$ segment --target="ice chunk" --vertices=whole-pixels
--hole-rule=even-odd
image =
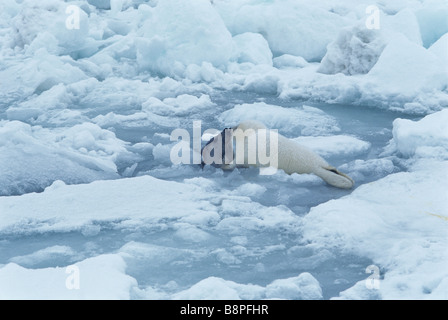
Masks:
[[[246,33],[240,34],[233,37],[233,41],[234,41],[236,45],[236,49],[234,54],[237,61],[241,63],[246,62],[250,62],[256,64],[265,64],[272,65],[272,53],[267,42],[262,35],[256,33],[252,33],[248,32]]]
[[[13,17],[19,13],[20,9],[20,4],[13,0],[5,0],[1,2],[0,7],[0,14],[6,18],[4,19]]]
[[[192,242],[197,243],[206,241],[210,239],[211,237],[209,233],[198,228],[190,224],[186,223],[180,223],[176,225],[177,229],[174,235],[182,241],[187,242]]]
[[[84,124],[76,125],[64,131],[60,134],[56,138],[61,148],[79,150],[83,153],[88,155],[95,159],[106,159],[110,160],[108,164],[100,165],[98,162],[98,167],[106,171],[116,171],[117,169],[115,162],[119,156],[128,153],[125,146],[126,144],[124,141],[117,139],[114,133],[108,130],[101,128],[95,124],[85,123]]]
[[[200,281],[188,289],[177,293],[173,295],[173,299],[205,299],[218,300],[220,299],[231,300],[250,299],[248,300],[271,299],[322,299],[322,291],[318,282],[310,273],[303,273],[298,276],[286,279],[280,279],[276,280],[264,287],[258,285],[248,284],[241,284],[216,277],[210,277]]]
[[[35,54],[32,59],[24,59],[17,62],[8,64],[5,68],[0,71],[0,78],[4,79],[8,79],[8,82],[2,82],[2,87],[0,93],[1,100],[0,105],[4,104],[9,107],[13,102],[16,103],[24,100],[33,94],[39,95],[41,93],[60,83],[67,84],[77,82],[88,78],[84,72],[76,66],[71,65],[69,61],[64,61],[55,56],[50,54],[44,49],[39,49]]]
[[[198,97],[192,95],[186,94],[182,94],[174,98],[167,98],[163,99],[163,102],[156,98],[151,98],[141,105],[143,110],[152,112],[158,115],[166,116],[171,115],[181,116],[194,113],[199,112],[204,109],[208,109],[214,107],[215,105],[211,100],[209,96],[205,94],[202,94]]]
[[[429,51],[437,56],[441,60],[442,64],[445,68],[445,69],[448,74],[448,32],[441,37],[433,44],[431,46],[428,50]]]
[[[273,59],[273,63],[274,67],[281,69],[288,68],[302,68],[308,65],[308,62],[303,58],[298,56],[294,56],[289,54],[284,54],[282,55]]]
[[[155,93],[159,93],[158,87],[139,80],[131,80],[115,77],[111,77],[99,82],[96,78],[91,78],[67,84],[61,83],[55,85],[39,94],[34,94],[24,101],[10,106],[6,111],[9,120],[31,121],[35,124],[65,126],[83,123],[98,115],[98,123],[101,123],[99,119],[112,118],[112,113],[117,116],[113,120],[120,118],[131,120],[145,119],[149,122],[167,122],[162,118],[150,113],[145,114],[141,112],[141,105]]]
[[[301,108],[284,108],[280,106],[272,105],[261,102],[256,102],[258,103],[237,105],[233,108],[222,113],[218,118],[222,122],[224,127],[234,126],[245,120],[255,120],[264,123],[268,128],[279,130],[279,133],[292,134],[296,134],[299,132],[303,135],[317,135],[327,133],[336,132],[340,130],[337,121],[332,117],[326,114],[322,111],[316,108],[308,106],[304,106]]]
[[[62,268],[61,267],[37,269],[27,269],[14,263],[10,263],[0,268],[0,299],[6,299],[113,299],[130,299],[131,295],[131,289],[137,286],[136,280],[125,273],[126,265],[123,259],[118,254],[109,254],[87,259],[75,264]],[[39,291],[34,289],[39,287]]]
[[[262,195],[267,189],[263,186],[258,184],[252,183],[245,183],[233,191],[232,190],[232,194],[253,197],[258,197]]]
[[[309,273],[303,273],[298,276],[292,278],[275,280],[266,287],[266,297],[269,299],[286,299],[295,300],[299,299],[304,300],[311,300],[322,299],[322,290],[318,281]]]
[[[275,72],[269,72],[270,66],[266,65],[256,65],[253,69],[252,67],[253,65],[242,64],[240,65],[247,75],[244,80],[243,89],[250,92],[255,92],[261,94],[266,94],[273,95],[277,94],[278,90],[278,84],[281,79]]]
[[[393,143],[395,150],[405,157],[411,157],[415,156],[428,158],[431,157],[448,160],[448,109],[443,110],[429,115],[418,121],[413,121],[405,119],[396,119],[393,123]]]
[[[380,36],[380,31],[372,29],[367,29],[363,24],[352,27],[347,27],[341,30],[336,40],[328,45],[327,52],[322,61],[317,71],[326,74],[334,74],[340,72],[349,75],[360,74],[364,74],[370,71],[377,61],[386,43],[384,39]]]
[[[224,199],[222,202],[222,213],[225,217],[217,224],[216,228],[234,234],[240,234],[246,230],[265,230],[281,228],[285,227],[289,229],[295,230],[297,221],[297,218],[291,210],[284,206],[270,207],[265,207],[255,202],[251,202],[246,198],[241,199]]]
[[[59,42],[57,38],[52,34],[47,31],[44,31],[38,34],[37,34],[33,41],[27,46],[25,51],[27,55],[32,55],[38,52],[41,48],[45,48],[47,52],[54,55],[58,55],[61,53],[61,49],[59,46]]]
[[[13,18],[14,31],[17,33],[17,46],[23,47],[26,45],[33,45],[32,42],[37,39],[42,46],[51,45],[49,52],[54,50],[54,43],[51,41],[47,43],[37,36],[42,32],[45,32],[57,40],[58,46],[61,54],[71,54],[75,56],[78,50],[83,47],[88,37],[89,25],[88,17],[81,7],[75,6],[75,12],[71,12],[68,4],[62,1],[54,0],[48,0],[36,2],[27,0],[23,2],[19,14]],[[70,15],[76,15],[76,22],[71,20]]]
[[[365,152],[370,149],[370,143],[359,139],[355,137],[344,135],[334,135],[332,136],[326,136],[304,137],[299,137],[295,139],[298,143],[307,147],[324,157],[338,154],[342,155],[357,154]]]
[[[190,288],[174,295],[174,299],[188,300],[193,299],[203,299],[218,300],[222,299],[237,300],[241,298],[236,288],[239,284],[216,277],[209,277],[199,282]],[[250,287],[255,293],[261,289],[257,286],[254,285]],[[250,295],[253,296],[254,292]]]
[[[195,82],[213,82],[222,79],[224,75],[223,71],[215,67],[209,62],[203,61],[201,65],[191,64],[187,66],[185,73],[185,77]]]
[[[380,29],[372,29],[366,28],[364,19],[353,26],[343,28],[340,32],[336,40],[330,43],[327,48],[327,52],[319,66],[318,71],[326,74],[334,74],[340,72],[349,75],[368,73],[376,63],[384,48],[389,41],[394,41],[394,35],[398,33],[403,35],[411,41],[419,45],[422,43],[418,24],[414,13],[409,9],[403,9],[393,16],[389,16],[382,13],[380,17],[381,24]]]
[[[383,299],[422,299],[427,298],[442,299],[446,298],[448,271],[442,266],[448,263],[447,247],[448,243],[448,235],[446,231],[446,224],[448,217],[448,208],[446,204],[446,182],[448,178],[448,167],[446,162],[432,162],[430,166],[423,166],[419,170],[392,174],[382,179],[360,186],[348,196],[322,204],[311,209],[309,214],[304,219],[304,237],[310,241],[328,247],[341,248],[353,253],[371,258],[379,271],[386,270],[385,278],[378,279],[380,283],[377,293]]]
[[[137,112],[133,114],[129,115],[122,115],[111,112],[105,115],[100,115],[91,120],[102,127],[119,126],[124,128],[149,127],[156,127],[175,128],[180,126],[179,120],[168,117],[160,116],[149,111],[145,110],[142,112]]]
[[[337,14],[331,12],[313,2],[301,3],[294,1],[276,1],[262,2],[246,1],[240,2],[216,1],[215,6],[232,34],[236,35],[248,32],[260,33],[266,38],[274,55],[290,54],[303,57],[308,61],[320,61],[325,54],[327,44],[335,38],[340,28],[345,25],[347,20]]]
[[[425,114],[440,110],[448,103],[448,96],[444,89],[448,82],[446,69],[448,65],[430,51],[410,41],[403,35],[395,33],[396,39],[389,41],[379,57],[377,62],[367,74],[350,76],[339,73],[329,75],[316,72],[316,66],[312,65],[296,70],[281,70],[282,76],[275,74],[280,80],[273,84],[280,97],[304,100],[324,101],[328,103],[351,104],[362,106],[369,106],[414,114]],[[261,78],[272,77],[271,73],[265,73]]]
[[[383,36],[387,39],[393,41],[395,36],[393,34],[399,33],[405,36],[409,41],[413,42],[418,45],[422,45],[422,39],[419,26],[418,20],[413,10],[409,8],[403,8],[396,14],[391,16],[387,15],[381,15],[382,19],[380,29]]]
[[[67,257],[73,257],[76,253],[72,248],[68,246],[54,245],[55,246],[48,247],[34,252],[30,254],[20,256],[16,256],[10,259],[10,262],[16,263],[22,266],[34,266],[40,263],[57,259],[60,256]]]
[[[142,221],[153,223],[167,219],[171,221],[192,216],[192,220],[184,220],[208,223],[214,217],[213,213],[218,209],[208,201],[214,194],[204,193],[202,189],[193,185],[161,180],[148,176],[116,180],[102,181],[95,181],[90,184],[72,185],[63,185],[56,188],[47,188],[43,193],[32,193],[17,197],[0,197],[0,232],[11,232],[17,235],[23,232],[30,232],[67,231],[80,230],[84,226],[97,225],[102,222],[115,221],[119,226],[121,220],[123,228],[141,225]],[[198,219],[202,214],[209,217],[208,219]],[[29,210],[30,205],[34,210]],[[64,208],[63,213],[59,208]]]
[[[131,152],[127,151],[124,142],[116,138],[114,133],[89,123],[84,124],[65,129],[56,129],[52,130],[15,121],[2,121],[0,125],[0,162],[2,169],[0,173],[0,195],[20,194],[33,191],[40,191],[56,180],[62,180],[68,183],[90,182],[97,179],[117,178],[117,163],[121,160],[135,158]]]
[[[201,65],[202,62],[208,62],[217,67],[225,65],[231,57],[233,50],[233,43],[231,35],[225,26],[221,18],[208,0],[189,2],[174,0],[159,1],[153,12],[152,18],[145,22],[141,30],[144,37],[137,44],[137,61],[142,69],[148,69],[153,72],[165,75],[182,75],[189,64]]]
[[[448,7],[445,1],[441,0],[433,1],[425,2],[420,9],[416,10],[416,14],[419,24],[422,39],[424,47],[428,48],[435,42],[444,34],[448,32]]]
[[[381,94],[386,95],[390,95],[396,92],[406,96],[414,96],[421,92],[426,92],[434,90],[440,90],[446,86],[448,82],[448,78],[443,67],[441,65],[441,61],[434,55],[423,47],[411,42],[403,36],[397,36],[394,41],[390,41],[385,48],[377,62],[367,75],[367,82],[373,82],[378,89],[372,91],[380,90]]]

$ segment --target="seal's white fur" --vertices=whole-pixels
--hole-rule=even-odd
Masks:
[[[278,160],[277,168],[284,170],[287,174],[298,173],[312,173],[320,177],[330,185],[341,188],[350,188],[354,186],[354,181],[346,175],[330,165],[321,157],[309,149],[279,134],[278,135]],[[259,129],[267,129],[262,123],[255,121],[246,121],[241,123],[233,129],[235,130],[240,129],[244,131],[251,129],[256,136]],[[269,149],[269,138],[266,144]],[[247,163],[247,157],[245,157],[245,163]],[[255,164],[256,166],[260,166],[259,164]]]

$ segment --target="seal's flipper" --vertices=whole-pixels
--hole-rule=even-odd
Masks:
[[[317,167],[314,171],[314,173],[320,177],[329,184],[336,187],[347,189],[349,189],[353,187],[355,183],[354,180],[347,175],[339,171],[335,168],[331,166],[327,166],[323,167]]]

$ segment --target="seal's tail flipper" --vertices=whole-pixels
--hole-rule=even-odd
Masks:
[[[349,189],[353,187],[355,182],[354,181],[354,180],[345,174],[339,171],[335,168],[331,166],[326,166],[322,167],[318,167],[315,171],[315,174],[322,178],[324,180],[329,184],[336,187],[340,188]]]

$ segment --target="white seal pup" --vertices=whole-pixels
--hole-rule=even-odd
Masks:
[[[224,129],[221,133],[210,140],[202,150],[203,159],[206,154],[205,150],[209,151],[215,145],[220,154],[219,161],[215,161],[214,165],[226,170],[236,167],[245,167],[254,166],[258,167],[273,166],[284,171],[286,174],[299,173],[315,174],[331,185],[340,188],[348,189],[353,187],[354,181],[348,176],[327,163],[324,159],[306,147],[275,132],[275,136],[271,134],[272,130],[267,130],[263,123],[255,121],[244,121],[235,127]],[[250,156],[248,151],[250,147],[248,144],[251,139],[257,142],[257,153],[265,155],[270,154],[270,159],[275,159],[275,163],[260,163],[258,158],[254,161],[250,161]],[[238,135],[244,137],[244,155],[239,153],[243,149],[237,147],[233,149],[234,138]],[[210,161],[201,163],[203,164],[210,163]],[[242,131],[244,135],[239,134]],[[269,132],[268,137],[266,132]],[[261,138],[262,143],[259,143]],[[238,158],[243,160],[238,161]]]

